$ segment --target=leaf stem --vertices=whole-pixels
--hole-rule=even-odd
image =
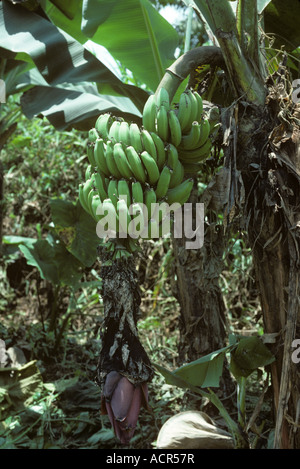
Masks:
[[[244,430],[245,426],[245,407],[246,387],[246,378],[242,376],[238,380],[237,397],[238,417],[238,421],[240,425]]]
[[[203,46],[196,48],[189,51],[180,56],[165,72],[157,88],[156,93],[158,93],[159,89],[163,87],[168,90],[171,102],[180,85],[194,69],[201,65],[207,64],[214,65],[224,66],[224,62],[221,50],[219,47],[213,46]]]

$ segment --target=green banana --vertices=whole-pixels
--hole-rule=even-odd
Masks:
[[[118,180],[114,179],[111,179],[109,182],[107,190],[108,195],[108,199],[109,197],[113,203],[115,207],[117,207],[118,195]]]
[[[88,200],[89,193],[93,188],[94,181],[93,178],[87,179],[83,186],[82,192],[83,194],[83,198],[86,208],[86,209],[89,214],[89,198]]]
[[[114,145],[112,141],[108,140],[106,144],[106,161],[108,169],[109,169],[110,175],[118,179],[122,177],[122,175],[114,159]]]
[[[200,131],[200,136],[199,141],[197,145],[198,147],[204,145],[210,134],[210,123],[208,119],[205,118],[204,117],[200,123],[201,128]]]
[[[167,153],[167,165],[173,170],[174,170],[178,161],[178,153],[177,149],[173,144],[169,143],[166,147],[165,149]]]
[[[147,151],[143,151],[140,156],[141,156],[142,161],[146,169],[148,177],[148,181],[150,185],[154,185],[158,180],[160,176],[159,168],[158,167],[155,160],[154,159]]]
[[[187,92],[183,92],[180,96],[178,106],[177,117],[180,123],[182,132],[183,133],[187,130],[189,130],[192,122],[191,115],[192,107],[190,97],[189,97]]]
[[[142,163],[141,159],[136,150],[133,146],[129,146],[125,148],[126,155],[132,171],[134,176],[136,180],[144,184],[146,180],[146,176],[145,169]]]
[[[201,133],[201,125],[197,121],[193,121],[191,128],[188,134],[184,135],[183,136],[179,148],[182,148],[186,150],[194,149],[195,147],[199,146],[199,142]]]
[[[141,205],[137,203],[133,203],[129,208],[129,212],[132,217],[128,232],[129,236],[136,239],[140,236],[144,229],[145,225],[145,221],[143,207],[141,207]]]
[[[130,140],[131,146],[133,146],[138,153],[142,152],[143,151],[143,147],[141,137],[141,132],[139,126],[135,123],[131,123],[130,126]]]
[[[88,165],[85,172],[85,180],[90,179],[93,173],[92,168],[92,166],[90,165]]]
[[[167,89],[162,87],[155,93],[155,97],[157,108],[159,108],[162,106],[164,106],[168,111],[170,108],[170,103],[169,94],[167,90]]]
[[[156,195],[156,196],[158,200],[164,198],[168,190],[172,173],[172,169],[165,165],[162,170],[159,177],[155,191]]]
[[[196,120],[198,116],[198,101],[194,93],[191,89],[187,89],[187,91],[186,91],[190,99],[191,105],[191,114],[190,116],[191,122],[197,121]]]
[[[102,201],[108,197],[105,181],[105,178],[103,174],[99,172],[97,172],[94,174],[94,178],[95,186],[97,190],[101,200]]]
[[[90,164],[94,167],[96,166],[96,163],[94,157],[94,143],[88,142],[87,147],[87,156]]]
[[[110,173],[110,172],[107,166],[106,157],[106,150],[104,141],[102,138],[98,138],[95,143],[94,152],[94,159],[96,163],[96,165],[102,173],[109,177]]]
[[[123,198],[126,202],[128,207],[130,206],[132,202],[131,197],[131,193],[127,180],[123,179],[120,179],[118,182],[118,191],[119,199]]]
[[[95,195],[97,195],[97,191],[93,188],[92,188],[89,193],[88,196],[87,203],[88,201],[88,207],[90,215],[94,217],[92,209],[92,200]]]
[[[125,200],[123,199],[119,199],[117,203],[117,207],[119,226],[119,232],[120,232],[127,235],[124,237],[127,237],[128,229],[129,224],[131,220],[131,218],[127,204]]]
[[[164,165],[166,161],[166,157],[167,155],[165,149],[165,145],[164,141],[154,132],[152,132],[150,133],[156,147],[157,159],[157,164],[160,170],[161,170]]]
[[[156,132],[161,139],[166,142],[169,138],[169,132],[168,115],[166,106],[161,105],[157,112],[156,131]]]
[[[94,218],[97,222],[101,219],[101,216],[97,214],[97,210],[99,205],[101,205],[101,200],[98,194],[94,194],[96,195],[93,195],[91,203],[91,208],[92,214]]]
[[[155,144],[151,135],[146,129],[142,129],[141,134],[142,143],[144,148],[155,160],[157,163],[157,152]]]
[[[119,135],[119,131],[121,123],[119,120],[114,120],[109,130],[108,137],[108,139],[114,142],[114,143],[119,142],[120,142]]]
[[[146,102],[144,106],[142,118],[143,127],[150,132],[155,130],[156,110],[157,108],[155,96],[153,93],[152,95],[150,95]]]
[[[108,138],[109,129],[113,122],[113,118],[111,114],[109,113],[103,113],[105,114],[100,114],[100,115],[96,121],[95,126],[95,127],[98,132],[100,137],[104,139]]]
[[[103,214],[101,215],[101,219],[97,222],[100,223],[105,228],[107,224],[107,229],[114,230],[112,231],[117,231],[118,225],[118,214],[114,205],[111,199],[107,197],[102,203],[102,208]]]
[[[210,138],[208,138],[205,143],[205,144],[200,147],[196,148],[192,150],[180,150],[179,153],[179,158],[182,162],[187,163],[195,163],[200,162],[208,157],[210,153],[213,144]]]
[[[188,200],[193,187],[194,180],[192,178],[184,180],[180,185],[168,190],[166,196],[166,201],[167,201],[169,205],[176,202],[181,204],[182,206]]]
[[[125,145],[130,145],[130,128],[128,122],[124,121],[123,120],[120,124],[119,129],[119,141]]]
[[[79,191],[78,196],[80,203],[82,207],[88,214],[89,211],[86,202],[83,192],[83,190],[84,184],[80,183],[79,186]]]
[[[169,185],[170,190],[172,188],[173,188],[178,185],[183,181],[184,177],[184,168],[182,164],[178,159],[177,162],[174,168],[173,169],[173,173],[172,173]]]
[[[166,107],[161,105],[157,112],[156,127],[156,132],[159,137],[166,143],[169,139],[169,129],[168,112]]]
[[[96,140],[99,136],[99,135],[96,129],[94,128],[93,128],[89,130],[88,134],[88,138],[89,142],[93,143],[93,142],[97,141]]]
[[[138,181],[134,181],[136,182],[132,182],[131,186],[132,202],[135,203],[143,204],[144,202],[144,193],[143,188],[140,182]]]
[[[154,188],[148,187],[146,187],[144,194],[144,203],[147,210],[148,219],[150,219],[155,210],[155,206],[152,205],[157,203],[157,196],[155,191]]]
[[[115,162],[123,178],[128,179],[129,179],[135,176],[134,175],[128,162],[126,154],[121,143],[115,143],[113,151],[113,154]]]
[[[170,142],[176,146],[180,144],[182,136],[181,126],[176,114],[175,110],[170,109],[168,112],[168,122],[169,126]]]
[[[199,122],[200,122],[201,118],[202,118],[203,110],[203,103],[201,95],[196,91],[193,91],[193,93],[197,101],[197,115],[195,120]]]

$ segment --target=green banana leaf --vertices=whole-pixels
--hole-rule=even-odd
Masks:
[[[84,265],[90,267],[95,261],[97,257],[97,247],[103,241],[98,238],[96,231],[96,224],[93,218],[83,210],[79,201],[75,204],[71,202],[62,200],[57,198],[58,199],[51,199],[50,204],[52,219],[54,223],[56,232],[65,245],[66,249]]]
[[[28,89],[22,96],[20,100],[23,112],[27,118],[31,119],[35,116],[41,115],[45,116],[54,127],[59,130],[64,130],[74,127],[80,130],[88,130],[93,127],[99,114],[106,112],[111,112],[117,116],[121,116],[128,120],[140,123],[141,119],[141,114],[129,98],[100,94],[98,93],[96,84],[86,82],[74,84],[68,82],[64,85],[54,86],[48,85],[36,69],[22,75],[18,81],[17,88],[24,90],[27,84]]]
[[[286,50],[291,51],[300,46],[300,30],[299,26],[300,18],[300,2],[292,0],[272,0],[267,6],[264,11],[264,15],[265,31],[271,35],[274,34],[275,40],[273,47],[280,49],[283,44]]]
[[[231,353],[230,370],[236,379],[249,376],[255,369],[271,364],[275,359],[274,355],[270,351],[260,338],[256,336],[252,336],[250,337],[246,337],[241,339]]]
[[[105,47],[115,59],[121,62],[123,66],[130,70],[134,76],[149,88],[154,91],[163,75],[164,71],[174,60],[174,54],[179,41],[177,32],[159,13],[153,6],[149,0],[87,0],[64,2],[60,0],[41,0],[41,6],[52,21],[82,44],[88,39]]]
[[[79,43],[66,33],[58,28],[45,18],[20,6],[12,5],[7,1],[2,1],[0,5],[0,56],[27,62],[31,66],[35,66],[46,83],[53,88],[50,96],[49,92],[49,104],[53,103],[60,106],[55,109],[52,124],[56,125],[56,117],[61,117],[58,124],[60,128],[67,128],[70,124],[79,120],[80,110],[73,105],[74,97],[70,97],[70,93],[68,90],[64,99],[62,90],[69,83],[76,85],[84,82],[95,83],[98,91],[94,99],[101,103],[92,112],[95,118],[103,111],[117,109],[120,113],[124,113],[124,108],[129,109],[128,114],[134,119],[139,118],[145,102],[148,96],[147,92],[138,87],[124,83],[99,60]],[[35,115],[42,114],[43,109],[38,109],[39,94],[34,97],[36,102],[32,104]],[[115,95],[114,105],[105,97],[101,100],[102,91],[106,95]],[[82,106],[84,95],[78,104]],[[64,125],[60,125],[62,120],[65,120]],[[119,105],[118,97],[122,98]],[[54,93],[57,88],[57,97]],[[86,101],[90,101],[88,95]],[[128,99],[124,103],[124,97]],[[75,111],[76,116],[72,117]]]
[[[184,365],[174,371],[173,374],[194,386],[199,386],[203,388],[210,387],[219,387],[219,382],[222,375],[225,356],[226,352],[231,348],[229,347],[225,347],[202,357],[201,358]]]
[[[63,244],[49,238],[38,240],[31,246],[30,245],[20,244],[19,248],[25,257],[28,264],[37,268],[42,278],[47,280],[56,285],[60,285],[77,286],[82,276],[80,269],[83,265],[70,253],[69,253]]]

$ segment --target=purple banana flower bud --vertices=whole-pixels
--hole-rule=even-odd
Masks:
[[[111,371],[106,377],[103,392],[101,408],[103,414],[108,414],[111,423],[115,434],[122,444],[128,444],[134,433],[141,407],[144,406],[148,409],[148,387],[146,382],[136,385],[132,384],[127,378],[115,371]]]

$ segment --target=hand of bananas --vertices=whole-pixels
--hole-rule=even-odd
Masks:
[[[161,87],[156,94],[150,96],[144,107],[142,119],[143,125],[141,129],[136,123],[129,123],[120,118],[115,118],[109,113],[101,114],[95,123],[95,127],[89,131],[89,139],[87,153],[90,164],[86,171],[86,181],[79,186],[79,199],[84,209],[93,216],[98,223],[113,226],[119,238],[125,233],[130,234],[130,229],[135,232],[138,224],[140,234],[144,237],[151,236],[150,228],[160,235],[160,226],[153,227],[153,223],[151,205],[163,201],[171,205],[176,202],[182,205],[188,200],[193,186],[193,179],[184,177],[186,173],[193,173],[199,171],[199,163],[208,157],[213,144],[210,135],[218,129],[215,117],[213,121],[203,115],[203,106],[201,96],[196,92],[188,90],[183,93],[176,108],[171,108],[168,91]],[[131,223],[133,219],[134,214],[134,231]]]

